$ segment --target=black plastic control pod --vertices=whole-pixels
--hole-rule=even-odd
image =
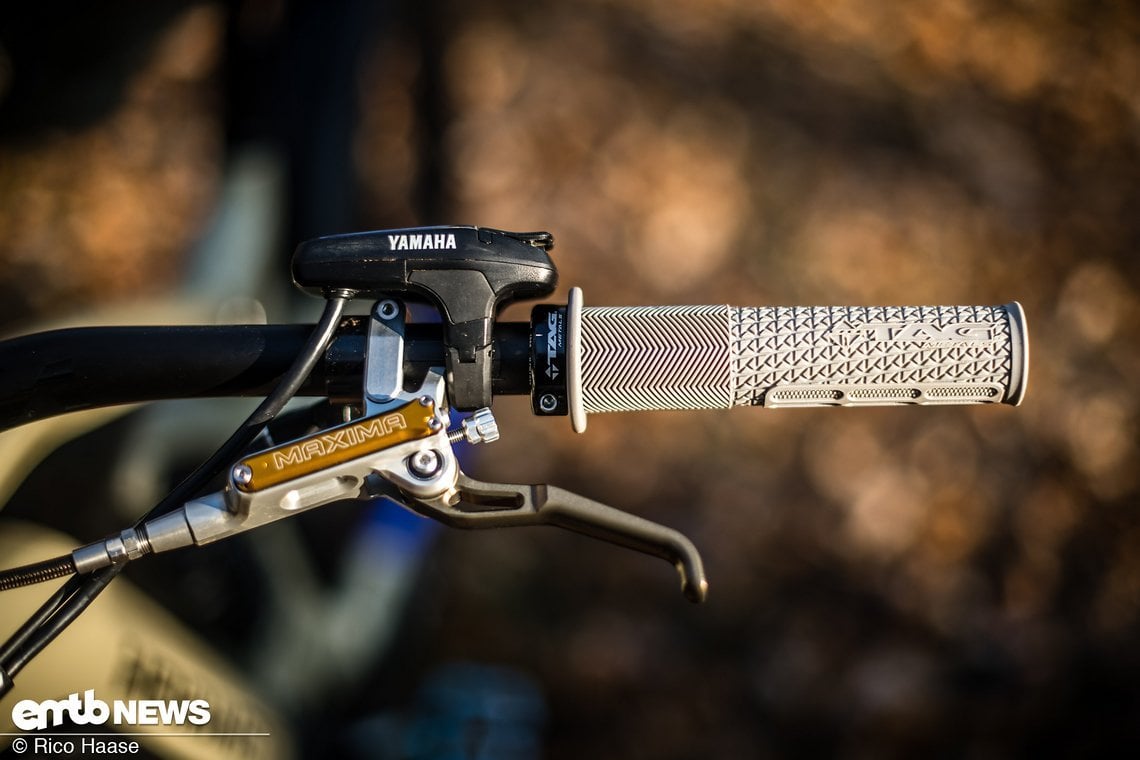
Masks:
[[[353,297],[375,299],[391,296],[426,299],[438,309],[445,324],[447,386],[451,406],[464,411],[491,405],[491,353],[493,321],[497,311],[513,300],[544,297],[552,293],[557,283],[557,271],[547,252],[553,247],[553,236],[546,232],[517,233],[471,226],[435,226],[335,235],[302,242],[293,254],[292,273],[295,283],[304,290],[326,297],[336,292],[349,292]]]

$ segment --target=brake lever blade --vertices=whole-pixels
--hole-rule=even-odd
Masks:
[[[556,487],[543,484],[533,485],[502,484],[479,481],[460,472],[456,486],[460,499],[451,505],[439,499],[428,503],[412,499],[412,508],[450,526],[472,529],[542,525],[553,525],[666,560],[675,566],[680,576],[683,594],[691,601],[698,603],[706,600],[708,584],[699,552],[688,538],[678,531]]]

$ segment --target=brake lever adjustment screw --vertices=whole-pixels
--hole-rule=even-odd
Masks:
[[[493,414],[489,408],[481,408],[475,412],[468,418],[461,421],[461,428],[449,433],[449,439],[453,444],[465,440],[471,444],[488,443],[497,440],[500,436],[498,426]]]

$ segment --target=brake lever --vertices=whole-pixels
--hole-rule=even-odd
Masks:
[[[489,409],[481,409],[450,432],[445,378],[434,369],[413,389],[407,389],[402,370],[403,306],[396,300],[377,302],[370,321],[365,373],[364,416],[246,456],[232,467],[224,490],[189,501],[183,507],[104,540],[78,548],[71,556],[79,573],[185,546],[207,544],[336,501],[388,496],[416,512],[454,527],[477,528],[553,525],[670,561],[680,574],[683,594],[693,602],[705,601],[708,585],[700,555],[690,540],[675,530],[550,485],[515,485],[479,481],[462,472],[452,446],[462,440],[475,444],[497,440],[499,430]]]
[[[112,537],[77,549],[72,555],[77,570],[84,573],[151,553],[210,543],[335,501],[389,496],[412,510],[453,527],[480,529],[537,525],[553,525],[667,560],[677,568],[685,597],[694,602],[705,601],[708,585],[699,553],[689,539],[677,531],[548,484],[520,485],[483,482],[461,472],[452,445],[461,440],[479,444],[499,437],[490,410],[481,410],[450,434],[445,429],[446,412],[430,394],[399,406],[247,456],[232,468],[226,489],[191,501],[182,508]]]
[[[453,527],[476,529],[552,525],[666,560],[675,566],[679,574],[683,593],[691,602],[702,603],[707,597],[708,584],[699,552],[690,540],[678,531],[563,489],[545,484],[523,485],[483,482],[459,471],[453,494],[429,499],[395,497],[403,504],[414,511]]]
[[[706,599],[708,585],[699,553],[689,539],[677,531],[550,485],[519,485],[483,482],[470,477],[458,468],[450,445],[433,449],[449,465],[454,465],[455,477],[448,488],[424,487],[423,470],[418,476],[410,459],[407,466],[383,467],[375,471],[379,477],[368,478],[365,488],[374,487],[376,495],[385,495],[412,510],[450,526],[473,529],[535,525],[554,525],[672,562],[679,572],[684,596],[696,603]],[[376,303],[371,314],[366,361],[364,398],[366,410],[373,415],[428,391],[445,415],[445,394],[441,392],[442,378],[429,376],[415,392],[406,391],[402,365],[404,324],[402,303],[392,298]],[[496,440],[499,432],[489,409],[482,409],[461,423],[463,428],[447,435],[449,445],[464,439],[473,444]]]

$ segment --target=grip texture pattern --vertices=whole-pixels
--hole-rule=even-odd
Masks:
[[[587,412],[638,410],[722,408],[735,404],[730,374],[732,337],[731,309],[726,306],[675,306],[671,307],[585,307],[582,312],[582,384],[583,404]]]
[[[582,395],[586,412],[633,410],[719,408],[741,405],[790,406],[977,403],[1008,401],[1017,394],[1010,384],[1023,382],[1015,366],[1024,349],[1021,334],[1014,335],[1007,306],[803,307],[736,308],[725,306],[687,306],[683,307],[586,307],[582,313]]]

